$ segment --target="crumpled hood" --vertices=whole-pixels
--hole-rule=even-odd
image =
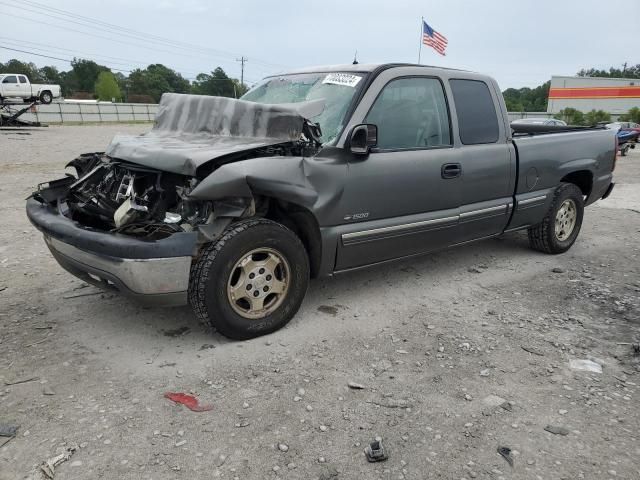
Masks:
[[[306,119],[320,114],[324,107],[322,100],[297,104],[269,105],[221,97],[166,93],[162,96],[154,126],[150,132],[137,136],[115,135],[105,153],[111,157],[164,171],[193,176],[198,168],[208,162],[230,154],[299,140]]]

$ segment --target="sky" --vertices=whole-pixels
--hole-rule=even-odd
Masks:
[[[351,63],[355,52],[360,63],[401,62],[417,63],[421,36],[421,17],[449,40],[446,56],[442,57],[430,48],[422,46],[421,63],[476,71],[495,76],[502,88],[534,87],[550,79],[551,75],[573,75],[582,68],[603,68],[640,63],[640,58],[631,56],[640,43],[640,29],[622,20],[621,14],[638,0],[493,0],[483,1],[461,0],[394,0],[317,0],[313,1],[239,0],[223,2],[199,0],[0,0],[0,16],[5,17],[0,32],[0,46],[28,51],[63,59],[55,60],[0,48],[0,63],[12,58],[34,62],[37,66],[56,65],[61,71],[71,68],[65,60],[75,57],[88,58],[115,69],[129,70],[159,62],[176,70],[189,79],[220,66],[232,77],[240,78],[241,65],[236,59],[246,56],[245,81],[250,84],[268,75],[313,65]],[[38,7],[37,3],[130,30],[125,32],[75,18]],[[163,39],[172,46],[146,37],[142,40],[131,30]]]

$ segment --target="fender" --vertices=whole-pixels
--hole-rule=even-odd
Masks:
[[[321,150],[315,158],[284,156],[254,158],[223,165],[208,176],[191,192],[190,198],[213,201],[231,197],[254,198],[257,194],[296,204],[310,211],[321,226],[336,224],[339,220],[340,214],[335,207],[342,196],[347,175],[347,162],[334,156],[323,158]]]
[[[598,167],[598,163],[596,159],[584,158],[586,159],[578,159],[572,160],[568,162],[560,164],[557,171],[558,175],[557,182],[558,182],[567,175],[574,172],[581,171],[588,171],[594,176],[596,171]]]

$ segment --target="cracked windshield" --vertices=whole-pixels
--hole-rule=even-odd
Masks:
[[[242,100],[272,104],[297,103],[323,99],[325,104],[323,112],[310,119],[321,126],[322,133],[322,143],[332,142],[340,132],[344,124],[345,115],[354,95],[361,84],[362,75],[350,73],[311,73],[307,74],[286,75],[268,78],[241,97]]]

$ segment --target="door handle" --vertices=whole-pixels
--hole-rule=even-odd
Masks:
[[[460,177],[462,172],[462,168],[460,163],[448,163],[442,165],[441,171],[441,175],[443,179],[450,179]]]

